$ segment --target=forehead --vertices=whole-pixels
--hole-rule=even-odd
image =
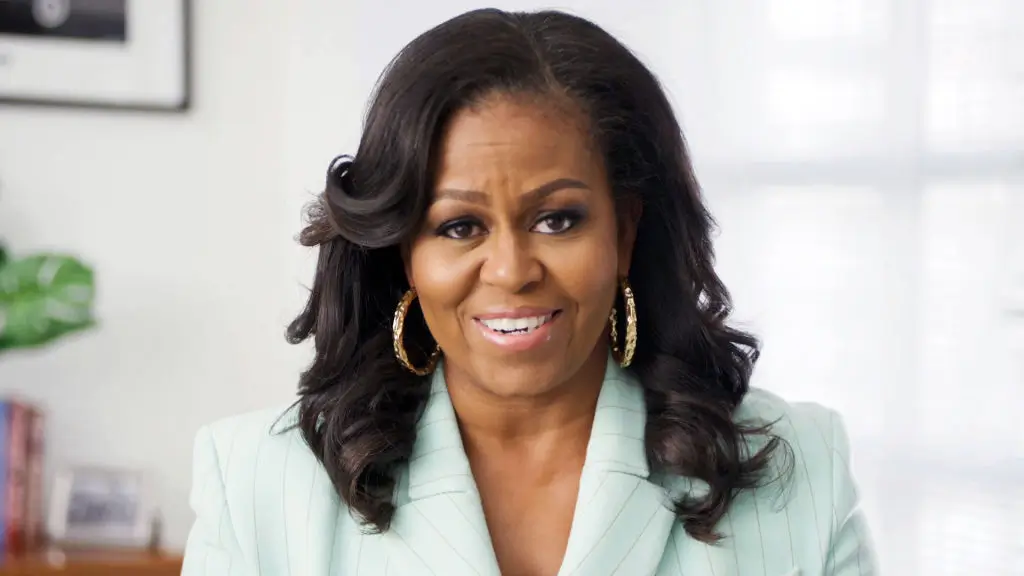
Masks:
[[[511,178],[529,178],[534,172],[569,171],[581,176],[600,168],[600,158],[595,154],[584,116],[572,106],[547,100],[504,97],[493,97],[456,113],[446,127],[438,151],[438,179],[488,178],[487,174],[504,173]]]

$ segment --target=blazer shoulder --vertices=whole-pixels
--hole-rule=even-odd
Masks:
[[[210,554],[223,556],[221,563],[226,566],[259,567],[262,573],[283,574],[289,570],[291,560],[308,553],[329,554],[317,547],[333,545],[333,534],[338,518],[338,499],[330,480],[297,426],[299,409],[293,405],[275,407],[227,417],[202,426],[196,436],[192,503],[197,519],[187,546],[186,557],[192,564],[202,563]],[[235,574],[227,569],[213,572],[196,569],[188,574]]]
[[[204,425],[214,436],[233,433],[231,431],[241,428],[255,430],[262,426],[271,432],[281,432],[297,423],[298,417],[298,404],[279,405],[232,415],[215,420]]]
[[[849,448],[846,430],[842,417],[834,410],[820,404],[811,402],[790,402],[777,395],[759,388],[751,388],[733,414],[733,422],[752,428],[761,428],[765,433],[747,434],[744,439],[745,456],[750,457],[759,452],[772,440],[778,441],[770,457],[768,467],[764,472],[768,487],[775,487],[788,494],[804,492],[830,493],[837,474],[849,474]],[[701,480],[669,478],[675,496],[692,490],[702,495],[708,488]],[[780,491],[770,489],[758,491],[759,497],[767,497]],[[826,499],[816,498],[816,505],[827,504]]]
[[[288,458],[296,459],[296,455],[314,457],[296,425],[298,421],[298,408],[295,404],[258,410],[226,417],[204,425],[197,435],[197,449],[204,447],[212,451],[219,467],[224,488],[229,498],[237,491],[251,491],[254,478],[258,471],[265,471],[268,462],[281,462]]]
[[[747,436],[747,455],[757,452],[772,438],[779,440],[758,488],[739,492],[729,506],[728,512],[716,529],[725,537],[720,545],[705,546],[687,537],[681,525],[676,531],[675,545],[683,558],[692,558],[691,570],[721,573],[803,573],[847,575],[876,573],[869,532],[860,510],[855,482],[850,471],[850,456],[846,430],[841,417],[836,411],[820,404],[808,402],[790,402],[765,390],[752,388],[734,412],[734,421],[748,426],[767,427],[766,433]]]
[[[835,452],[840,452],[845,456],[848,450],[845,424],[839,413],[833,409],[814,402],[790,402],[768,391],[752,387],[734,414],[736,422],[753,425],[769,425],[769,433],[790,444],[792,448],[805,454],[796,454],[797,458],[822,455],[831,455]]]
[[[824,567],[827,574],[876,574],[877,564],[869,528],[860,505],[857,483],[853,475],[850,442],[844,418],[835,410],[814,402],[790,402],[762,389],[752,389],[736,413],[738,420],[769,424],[769,435],[779,438],[782,450],[773,455],[774,462],[789,473],[779,476],[781,490],[759,490],[738,500],[730,514],[734,519],[736,528],[753,534],[759,532],[762,523],[784,529],[799,566]]]

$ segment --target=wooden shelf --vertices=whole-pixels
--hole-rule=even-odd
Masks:
[[[148,551],[119,551],[81,550],[67,551],[55,549],[7,557],[0,561],[0,576],[47,576],[51,575],[72,576],[180,576],[183,561],[180,556],[156,553]]]

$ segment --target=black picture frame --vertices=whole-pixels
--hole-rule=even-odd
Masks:
[[[16,106],[94,110],[126,111],[179,114],[189,111],[193,104],[193,27],[194,9],[191,0],[161,0],[165,2],[175,2],[175,10],[180,10],[180,66],[167,72],[179,75],[175,81],[180,81],[180,91],[175,94],[173,101],[161,101],[157,99],[135,98],[69,97],[54,95],[33,94],[29,96],[14,94],[6,90],[3,81],[4,69],[12,57],[17,57],[20,47],[5,46],[5,41],[16,37],[0,30],[0,106],[9,105]],[[77,40],[64,38],[50,39],[25,39],[25,35],[17,35],[22,47],[27,42],[56,42],[71,49]],[[147,10],[152,8],[154,0],[124,0],[129,10]],[[30,3],[34,0],[19,0]]]

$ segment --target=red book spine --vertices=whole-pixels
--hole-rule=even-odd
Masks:
[[[6,551],[16,553],[24,550],[25,522],[25,489],[27,470],[27,442],[29,423],[29,409],[24,403],[11,401],[10,406],[8,442],[8,472],[6,498]]]
[[[27,428],[27,470],[25,516],[25,544],[28,549],[36,549],[41,545],[44,537],[44,519],[43,515],[44,493],[44,478],[43,461],[45,441],[45,420],[43,412],[38,407],[33,407],[29,413],[29,420]]]

